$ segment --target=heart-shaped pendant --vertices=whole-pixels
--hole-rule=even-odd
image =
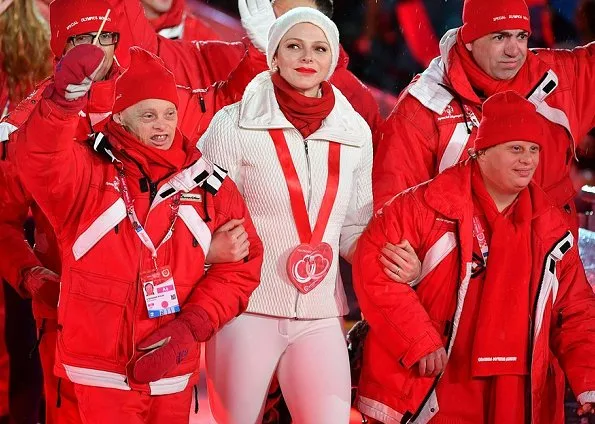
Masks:
[[[327,243],[323,242],[315,246],[305,243],[298,246],[293,250],[288,259],[287,264],[287,272],[291,281],[300,292],[306,294],[315,288],[325,278],[329,271],[333,258],[333,252],[331,246]]]

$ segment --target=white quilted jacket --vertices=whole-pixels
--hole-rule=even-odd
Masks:
[[[342,316],[348,312],[347,302],[338,269],[338,255],[347,256],[372,216],[372,198],[371,175],[373,153],[370,129],[364,120],[352,107],[339,90],[333,87],[336,99],[334,108],[324,121],[320,129],[305,139],[288,121],[278,107],[269,70],[258,75],[248,86],[240,102],[224,108],[215,115],[208,130],[198,142],[198,146],[205,156],[227,169],[243,195],[257,230],[264,244],[264,260],[260,285],[252,294],[247,311],[279,317],[314,319]],[[326,187],[328,162],[328,140],[341,143],[341,162],[338,192],[323,239],[332,246],[334,253],[333,263],[327,276],[314,290],[304,295],[293,286],[286,273],[286,264],[289,254],[300,242],[293,217],[286,182],[268,129],[283,129],[302,188],[309,213],[311,228],[315,224]]]

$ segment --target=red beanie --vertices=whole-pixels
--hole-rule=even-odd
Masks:
[[[50,5],[50,24],[51,38],[50,43],[52,51],[56,57],[61,57],[64,51],[68,38],[76,35],[93,32],[97,32],[110,5],[105,0],[54,0]],[[119,32],[119,28],[115,14],[112,9],[102,32]]]
[[[475,150],[483,150],[496,145],[512,141],[523,141],[535,143],[543,147],[544,139],[546,135],[546,123],[541,115],[537,113],[534,105],[514,91],[506,91],[493,95],[483,103],[483,114],[475,144]]]
[[[161,99],[173,102],[178,109],[178,100],[177,88],[173,74],[166,68],[163,62],[160,58],[145,50],[139,47],[131,47],[130,52],[131,60],[129,68],[119,77],[116,83],[116,95],[113,113],[118,113],[127,108],[143,100],[150,99]]]
[[[461,35],[463,43],[469,43],[488,34],[506,30],[524,30],[531,33],[530,18],[528,8],[524,0],[465,0],[463,10],[463,23]]]

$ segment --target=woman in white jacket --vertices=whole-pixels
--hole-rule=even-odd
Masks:
[[[267,59],[271,70],[260,74],[248,85],[241,101],[218,112],[198,145],[207,158],[214,157],[227,169],[243,195],[265,249],[261,283],[251,297],[247,311],[223,328],[207,346],[207,365],[210,403],[218,424],[253,424],[261,421],[268,388],[275,371],[294,422],[300,424],[347,424],[350,412],[350,375],[342,318],[349,310],[338,270],[338,255],[350,260],[358,239],[372,215],[371,173],[373,152],[370,128],[341,93],[326,81],[336,67],[339,51],[339,33],[334,23],[316,9],[301,7],[293,9],[276,20],[269,32]],[[403,266],[401,276],[408,272]]]

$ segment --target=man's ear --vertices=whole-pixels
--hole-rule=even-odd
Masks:
[[[472,50],[472,43],[466,43],[465,46],[470,53]]]

